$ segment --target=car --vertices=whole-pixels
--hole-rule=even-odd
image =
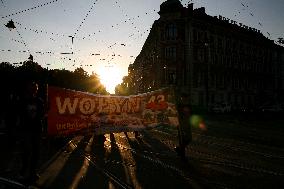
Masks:
[[[211,112],[218,113],[232,112],[231,111],[231,105],[226,103],[217,103],[211,106]]]
[[[236,111],[239,112],[248,113],[252,113],[254,111],[252,107],[248,106],[239,106],[241,107],[237,107]]]
[[[264,105],[260,107],[260,110],[263,112],[279,112],[283,111],[283,109],[280,104],[270,104],[268,105]]]

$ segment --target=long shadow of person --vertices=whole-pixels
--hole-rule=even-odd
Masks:
[[[102,141],[93,135],[91,136],[84,136],[78,143],[73,145],[71,144],[64,154],[57,158],[57,163],[55,162],[48,171],[50,172],[49,178],[45,178],[45,182],[44,182],[39,185],[43,188],[109,188],[109,180],[96,166],[104,161],[105,149]]]
[[[131,177],[131,174],[126,168],[127,161],[128,157],[128,153],[126,149],[118,145],[120,140],[119,135],[121,134],[117,133],[110,133],[109,135],[109,139],[107,139],[107,144],[105,145],[109,148],[107,148],[106,162],[106,167],[107,171],[109,171],[114,174],[114,176],[118,178],[126,188],[132,188],[133,185]]]
[[[126,180],[126,175],[128,175],[124,173],[124,168],[122,164],[117,164],[117,162],[122,162],[121,155],[119,149],[116,145],[114,134],[110,133],[108,138],[102,135],[95,136],[93,143],[93,145],[86,149],[87,153],[86,156],[90,158],[91,166],[86,173],[84,181],[81,181],[77,188],[108,188],[111,186],[118,189],[118,184]]]
[[[91,140],[91,136],[87,136],[83,137],[82,135],[82,139],[77,141],[79,142],[74,144],[72,143],[66,147],[65,151],[61,153],[53,163],[47,169],[43,175],[44,179],[39,185],[43,188],[67,188],[70,186],[74,185],[74,182],[76,177],[82,168],[88,166],[85,160],[85,157],[82,155],[84,150]],[[85,174],[81,173],[83,177],[83,175]]]
[[[88,166],[85,170],[85,172],[84,176],[80,181],[80,182],[77,186],[77,188],[108,188],[110,184],[110,179],[105,175],[103,171],[104,169],[104,163],[106,151],[105,146],[104,148],[105,136],[103,135],[95,135],[92,140],[86,147],[84,152],[84,156],[85,160],[84,161]]]
[[[179,159],[173,150],[166,145],[158,139],[154,137],[149,133],[144,131],[143,133],[143,137],[127,137],[128,142],[132,150],[132,155],[135,160],[136,164],[136,177],[142,188],[192,188],[195,181],[189,181],[184,175],[184,167],[187,165]]]

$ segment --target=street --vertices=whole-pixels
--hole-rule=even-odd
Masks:
[[[0,132],[0,189],[179,189],[284,189],[284,23],[284,1],[251,0],[247,1],[229,0],[127,0],[123,1],[75,0],[64,1],[56,0],[0,0],[1,19],[0,36],[0,85],[1,89]]]
[[[135,138],[134,132],[123,133],[105,134],[106,140],[103,144],[97,136],[91,134],[88,136],[77,136],[72,139],[50,160],[45,163],[40,170],[40,178],[37,183],[38,188],[282,188],[284,185],[283,179],[284,171],[283,128],[277,126],[276,123],[283,123],[274,119],[275,127],[266,127],[264,120],[257,130],[251,120],[245,122],[233,120],[221,121],[217,117],[206,120],[207,131],[203,131],[197,128],[193,128],[193,141],[187,149],[186,154],[189,160],[184,162],[177,156],[173,149],[177,143],[177,137],[175,129],[167,130],[159,128],[141,132],[139,137]]]

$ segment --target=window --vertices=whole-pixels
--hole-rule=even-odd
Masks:
[[[215,87],[215,75],[211,73],[210,78],[210,86]]]
[[[177,28],[175,24],[170,24],[166,26],[165,35],[166,39],[176,39],[177,37]]]
[[[195,72],[193,74],[193,87],[196,88],[198,87],[198,74],[199,73]]]
[[[183,84],[186,85],[187,83],[187,71],[186,66],[183,71]]]
[[[195,43],[198,39],[197,38],[197,32],[194,28],[193,33],[193,40]]]
[[[227,93],[227,102],[230,103],[231,103],[231,95],[233,95],[229,93],[228,95]]]
[[[218,38],[217,45],[218,50],[221,50],[223,46],[222,45],[222,39],[220,38]]]
[[[168,83],[171,84],[176,84],[176,75],[175,71],[169,71],[168,76]]]
[[[215,47],[215,41],[213,36],[211,34],[210,39],[210,45],[212,48],[213,50]]]
[[[214,104],[215,102],[215,94],[211,94],[211,103]]]
[[[198,58],[198,53],[197,48],[194,48],[193,51],[193,56],[194,60],[197,60]]]
[[[204,50],[202,49],[198,49],[197,54],[198,52],[198,59],[200,62],[204,62],[205,60],[203,59],[205,59],[204,55],[205,57]]]
[[[202,84],[202,74],[200,71],[197,76],[197,87],[200,87]]]
[[[165,50],[165,57],[168,58],[176,59],[176,47],[166,47]]]
[[[198,104],[201,106],[205,105],[204,104],[204,96],[203,92],[199,92]]]

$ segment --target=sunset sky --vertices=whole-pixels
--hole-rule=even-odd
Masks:
[[[127,75],[127,68],[129,64],[134,62],[135,58],[139,53],[143,45],[153,23],[159,17],[158,13],[159,7],[163,0],[75,0],[0,0],[0,62],[8,62],[12,63],[26,61],[30,54],[34,55],[34,60],[44,67],[73,70],[77,67],[81,66],[89,73],[95,72],[99,74],[105,82],[113,83],[112,89],[107,89],[112,92],[115,84],[120,83],[122,76]],[[279,37],[284,38],[284,26],[283,22],[284,14],[284,0],[278,0],[201,0],[185,1],[181,3],[186,7],[189,1],[194,3],[194,8],[198,8],[202,6],[206,8],[206,13],[212,16],[216,16],[221,15],[236,21],[260,30],[268,38],[275,40]],[[16,30],[10,31],[5,25],[11,19],[15,22]],[[74,36],[74,40],[72,45],[72,38],[68,36]],[[75,54],[65,54],[73,52]]]

